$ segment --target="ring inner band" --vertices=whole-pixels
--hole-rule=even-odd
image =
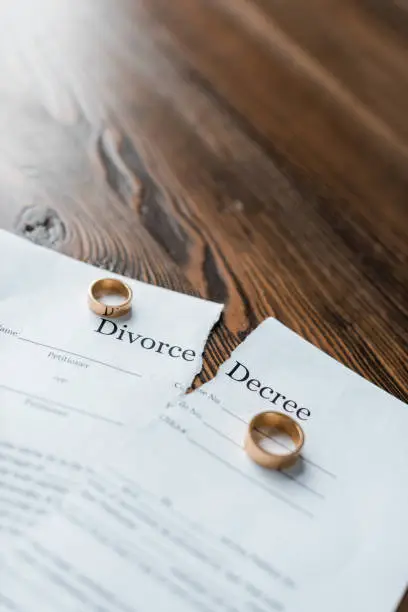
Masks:
[[[253,437],[264,437],[265,435],[264,429],[273,428],[288,435],[292,440],[297,448],[304,438],[299,427],[295,421],[279,413],[271,412],[258,414],[252,421],[252,432]]]
[[[292,465],[297,459],[304,442],[304,436],[303,431],[299,424],[290,417],[284,414],[277,412],[271,411],[258,414],[250,421],[245,447],[248,454],[256,463],[265,467],[276,469],[280,469]],[[294,443],[295,448],[284,454],[276,454],[269,451],[260,446],[260,441],[266,436],[265,429],[272,428],[287,434]]]
[[[128,286],[120,280],[114,279],[100,279],[93,284],[91,289],[91,293],[93,297],[96,301],[101,301],[101,297],[102,298],[107,295],[119,295],[124,298],[123,304],[124,303],[128,302],[131,298],[130,290]]]

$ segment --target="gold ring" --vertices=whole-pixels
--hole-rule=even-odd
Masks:
[[[269,411],[260,413],[253,417],[249,424],[247,435],[245,442],[245,449],[249,457],[259,465],[270,469],[274,469],[278,470],[292,466],[298,458],[304,443],[304,434],[302,429],[296,421],[287,415],[273,411]],[[275,454],[268,451],[260,446],[260,441],[267,436],[265,433],[265,428],[273,428],[287,434],[295,444],[295,448],[289,452],[284,454]]]
[[[91,310],[97,314],[112,317],[117,317],[122,316],[130,311],[133,294],[131,289],[127,284],[120,280],[113,278],[105,278],[96,280],[90,285],[88,293],[88,303]],[[107,305],[100,300],[105,295],[119,295],[125,299],[118,304],[112,305]]]

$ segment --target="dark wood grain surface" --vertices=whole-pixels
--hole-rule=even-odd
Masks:
[[[403,400],[408,401],[407,346],[408,287],[408,0],[170,0],[16,0],[0,4],[0,225],[30,239],[103,267],[166,287],[226,302],[225,316],[210,340],[201,379],[208,379],[236,345],[265,317],[271,314],[346,365]]]

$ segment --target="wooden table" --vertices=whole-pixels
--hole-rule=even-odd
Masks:
[[[346,365],[403,400],[408,400],[407,348],[408,278],[408,11],[407,0],[135,0],[16,0],[2,3],[0,11],[1,122],[0,173],[0,225],[37,242],[105,268],[160,285],[227,303],[224,317],[209,343],[201,379],[212,377],[221,361],[263,318],[272,315]]]

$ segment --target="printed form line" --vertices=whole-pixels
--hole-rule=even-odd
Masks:
[[[48,398],[40,396],[21,390],[13,388],[3,384],[0,384],[0,388],[5,390],[16,394],[25,396],[32,399],[48,404],[53,405],[94,418],[100,420],[119,426],[123,426],[125,423],[117,421],[102,416],[73,406],[68,405],[58,401],[52,400]]]
[[[299,512],[312,519],[314,518],[314,515],[309,511],[281,495],[269,487],[266,486],[257,480],[246,474],[204,446],[189,437],[189,442],[209,455],[253,484],[259,487],[272,496],[280,500]]]
[[[284,471],[279,471],[278,474],[283,477],[288,479],[309,492],[313,494],[321,499],[325,499],[325,496],[321,493],[302,482],[290,474],[289,474]],[[210,429],[214,432],[229,442],[233,444],[243,450],[243,446],[227,436],[222,432],[212,426],[204,421],[203,420],[203,425]],[[274,439],[275,443],[278,441]]]
[[[106,362],[92,358],[88,356],[77,353],[58,347],[42,343],[23,337],[19,336],[18,339],[22,341],[53,350],[75,356],[82,359],[119,371],[137,377],[141,377],[141,374],[137,372],[127,370]]]

